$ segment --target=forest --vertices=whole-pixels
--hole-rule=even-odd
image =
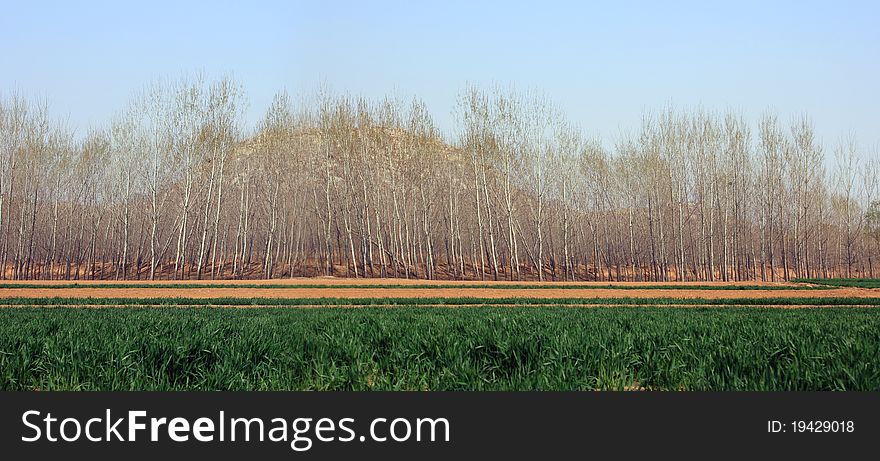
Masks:
[[[0,278],[16,280],[261,279],[312,276],[495,280],[582,281],[778,281],[796,278],[873,277],[880,275],[880,164],[877,147],[862,147],[852,133],[824,146],[808,115],[765,113],[751,122],[738,112],[666,107],[644,115],[635,131],[606,140],[590,136],[543,93],[504,87],[464,86],[455,104],[453,132],[441,132],[422,100],[374,99],[321,91],[297,99],[280,91],[257,125],[249,128],[244,112],[249,103],[242,84],[230,77],[212,80],[199,76],[151,83],[135,94],[107,125],[79,135],[49,114],[49,104],[12,93],[0,98]]]

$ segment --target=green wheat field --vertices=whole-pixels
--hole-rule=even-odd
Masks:
[[[740,306],[728,300],[715,306],[665,307],[640,301],[615,299],[616,306],[572,307],[576,300],[545,300],[558,305],[549,307],[536,300],[502,305],[470,306],[473,299],[463,298],[457,307],[427,307],[433,300],[420,300],[421,305],[382,301],[395,307],[377,307],[378,300],[359,300],[357,308],[335,307],[332,299],[322,301],[329,306],[317,308],[296,307],[296,300],[275,301],[281,306],[249,309],[210,307],[215,304],[236,304],[230,300],[165,300],[166,307],[130,305],[135,300],[112,300],[107,303],[129,305],[121,308],[77,308],[83,300],[54,300],[57,307],[34,307],[34,300],[20,299],[0,311],[0,390],[665,390],[880,390],[880,310],[869,307],[811,307],[792,309]],[[820,302],[847,305],[846,298]],[[792,303],[810,305],[808,297]],[[865,304],[864,298],[849,304]]]

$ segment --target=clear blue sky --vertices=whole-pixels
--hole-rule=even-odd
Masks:
[[[54,116],[67,118],[80,135],[92,125],[104,125],[134,92],[156,77],[176,77],[202,71],[209,77],[232,74],[244,84],[250,99],[249,120],[256,121],[277,90],[285,88],[293,94],[316,89],[321,82],[333,89],[377,98],[387,94],[423,97],[442,129],[452,129],[452,112],[458,91],[468,82],[489,86],[494,83],[545,90],[585,130],[611,141],[618,133],[636,128],[642,113],[671,103],[679,107],[734,108],[753,120],[767,108],[775,108],[784,120],[804,111],[810,114],[827,146],[852,129],[864,148],[880,141],[880,1],[594,2],[359,1],[347,2],[243,1],[61,2],[3,0],[0,22],[0,92],[7,94],[14,88],[30,96],[47,98]]]

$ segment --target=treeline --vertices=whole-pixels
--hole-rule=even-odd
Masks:
[[[645,116],[637,133],[621,136],[611,149],[586,136],[549,101],[537,93],[470,87],[461,92],[456,108],[456,132],[442,137],[422,101],[370,100],[322,93],[298,102],[279,92],[257,128],[245,128],[246,97],[239,84],[229,78],[210,82],[199,78],[149,85],[103,129],[93,129],[79,138],[48,116],[46,105],[13,95],[0,98],[0,262],[6,279],[122,279],[265,278],[313,276],[542,280],[778,280],[796,277],[876,277],[880,246],[880,170],[876,150],[864,153],[850,136],[826,151],[806,116],[786,124],[766,113],[754,127],[735,113],[666,110]]]

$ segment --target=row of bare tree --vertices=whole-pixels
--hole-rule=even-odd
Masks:
[[[835,145],[829,159],[806,116],[787,124],[768,113],[753,127],[735,113],[665,111],[645,117],[637,134],[621,137],[610,150],[584,134],[539,93],[467,87],[456,105],[456,132],[443,139],[422,102],[378,101],[322,94],[296,102],[280,92],[255,130],[244,128],[245,94],[231,78],[210,82],[198,78],[148,86],[104,129],[94,129],[80,140],[48,116],[46,106],[14,95],[0,99],[0,264],[2,277],[16,279],[260,278],[314,276],[543,280],[777,280],[798,277],[876,276],[880,241],[880,169],[876,150],[862,153],[852,136]]]

